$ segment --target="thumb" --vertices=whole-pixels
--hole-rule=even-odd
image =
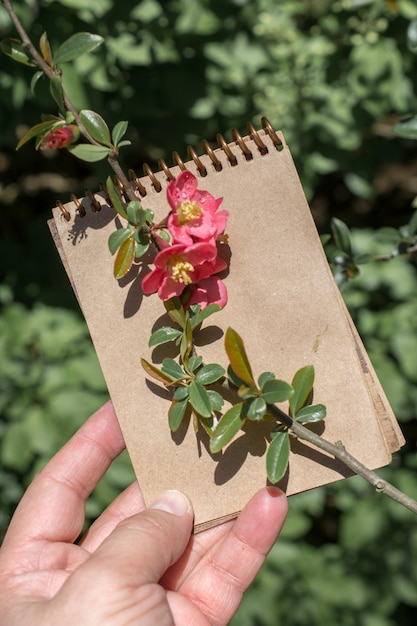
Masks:
[[[90,566],[94,567],[97,559],[102,569],[103,561],[107,561],[112,569],[125,579],[125,584],[137,586],[158,581],[169,566],[176,562],[185,550],[191,534],[193,522],[193,512],[192,505],[188,498],[180,492],[175,490],[169,490],[162,493],[148,509],[121,522],[107,539],[102,543],[89,562]]]
[[[176,562],[186,549],[191,533],[193,522],[193,511],[191,503],[186,496],[178,491],[165,491],[147,510],[123,520],[91,556],[70,576],[57,595],[51,602],[50,610],[62,613],[62,606],[66,607],[67,621],[59,621],[61,625],[80,623],[87,625],[116,623],[123,624],[132,623],[132,610],[137,623],[147,614],[146,620],[139,622],[144,624],[167,623],[172,624],[171,612],[164,593],[157,583],[169,566]],[[156,613],[159,617],[155,622]]]
[[[135,615],[140,616],[143,610],[149,611],[149,601],[144,600],[151,591],[161,611],[171,615],[165,596],[157,592],[159,588],[158,581],[169,566],[176,562],[184,552],[190,538],[193,522],[193,512],[191,501],[179,491],[170,490],[161,494],[153,504],[146,510],[123,520],[91,556],[68,579],[52,602],[56,609],[62,610],[62,606],[66,606],[68,616],[72,619],[67,623],[102,624],[112,623],[125,624],[124,617],[132,612],[134,606]],[[108,623],[109,616],[114,616]],[[153,619],[151,610],[149,618]],[[115,622],[114,615],[119,621]]]

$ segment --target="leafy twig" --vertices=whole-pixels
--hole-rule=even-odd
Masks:
[[[16,13],[10,1],[11,0],[2,0],[4,6],[11,19],[14,26],[21,39],[24,49],[47,78],[51,80],[60,75],[60,70],[50,66],[41,56],[32,42]],[[127,178],[122,169],[118,160],[118,154],[115,150],[111,150],[108,155],[107,159],[110,166],[122,184],[129,200],[134,201],[138,199],[132,185]],[[62,87],[62,94],[66,108],[72,115],[81,133],[90,144],[99,146],[101,145],[90,133],[86,127],[77,110],[65,90]]]
[[[399,503],[417,515],[417,502],[399,490],[390,483],[381,478],[374,472],[370,470],[354,457],[344,448],[342,444],[333,444],[302,425],[280,410],[276,405],[269,406],[270,413],[286,426],[293,435],[299,439],[305,441],[330,454],[339,460],[354,472],[362,477],[374,487],[378,493],[382,493]]]

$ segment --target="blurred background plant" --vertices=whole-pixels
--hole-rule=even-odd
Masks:
[[[411,221],[417,188],[417,142],[395,135],[392,128],[402,119],[417,112],[416,3],[410,0],[127,0],[117,5],[115,0],[18,0],[14,6],[35,42],[46,30],[53,49],[75,32],[90,31],[105,37],[104,45],[65,68],[65,86],[76,107],[100,112],[111,127],[120,119],[130,120],[127,138],[133,142],[123,153],[124,165],[140,174],[144,161],[154,167],[176,149],[185,160],[187,143],[197,148],[202,137],[214,142],[219,131],[229,140],[234,126],[244,135],[246,120],[259,127],[261,114],[285,132],[320,232],[330,232],[332,217],[348,224],[356,257],[389,255],[395,242],[375,238],[375,229],[397,229]],[[65,151],[37,152],[28,143],[15,155],[16,142],[46,113],[54,113],[46,81],[38,81],[35,98],[30,89],[31,70],[2,55],[0,70],[0,199],[1,206],[0,303],[0,537],[29,479],[108,395],[85,325],[46,226],[53,204],[98,188],[109,172],[106,163],[81,163]],[[355,478],[291,498],[290,513],[284,532],[243,603],[233,624],[267,626],[285,621],[287,626],[329,624],[376,626],[408,625],[417,614],[417,532],[413,516],[387,499],[375,495],[371,487]],[[359,275],[345,286],[344,296],[403,429],[408,443],[382,475],[416,498],[417,326],[417,266],[415,252],[389,260],[359,265]],[[128,459],[124,454],[98,486],[87,507],[90,520],[133,478]],[[6,12],[0,4],[0,39],[15,36]]]

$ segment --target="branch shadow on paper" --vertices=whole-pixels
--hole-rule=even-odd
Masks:
[[[106,226],[115,218],[116,214],[115,209],[107,204],[102,204],[95,199],[94,207],[100,207],[100,209],[93,207],[92,203],[90,198],[86,197],[81,200],[77,211],[74,216],[72,225],[68,232],[68,240],[75,246],[82,240],[88,238],[88,230],[99,230]]]

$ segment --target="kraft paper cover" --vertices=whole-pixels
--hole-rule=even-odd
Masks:
[[[289,150],[286,144],[279,152],[266,131],[258,131],[269,151],[263,155],[250,137],[243,138],[253,157],[247,161],[237,144],[228,144],[238,160],[233,166],[222,148],[214,151],[223,168],[217,172],[209,155],[199,157],[209,173],[202,177],[193,161],[185,166],[198,177],[199,188],[224,199],[221,208],[229,211],[230,270],[225,280],[230,298],[225,309],[207,319],[196,342],[205,363],[214,362],[227,366],[223,335],[230,325],[242,336],[256,377],[263,371],[273,371],[277,377],[290,382],[297,369],[312,363],[315,369],[314,402],[326,404],[328,414],[322,425],[314,425],[331,442],[341,441],[347,450],[370,468],[386,465],[403,442],[401,432],[332,277]],[[140,282],[150,266],[140,262],[120,281],[113,279],[113,258],[108,249],[107,238],[122,222],[100,193],[95,195],[102,208],[95,212],[88,197],[80,201],[87,212],[83,218],[74,203],[64,205],[72,218],[66,222],[59,208],[54,209],[51,229],[86,320],[127,445],[129,455],[148,504],[164,489],[175,488],[185,492],[194,503],[196,531],[236,515],[250,498],[266,481],[264,453],[267,429],[249,423],[246,433],[240,432],[224,452],[211,456],[205,435],[196,435],[191,424],[172,435],[167,422],[169,394],[155,382],[149,380],[140,364],[141,356],[157,364],[173,352],[169,346],[147,347],[151,331],[167,322],[164,307],[157,295],[143,296]],[[289,469],[281,484],[289,495],[337,480],[350,474],[339,462],[307,444],[293,440]],[[141,206],[154,210],[156,223],[170,211],[166,198],[167,176],[163,171],[155,174],[163,189],[158,193],[148,177],[140,179],[147,191]],[[176,166],[171,171],[176,176],[180,170]]]

